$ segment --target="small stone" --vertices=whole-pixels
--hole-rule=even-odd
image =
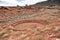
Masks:
[[[29,40],[31,38],[27,37],[26,36],[25,40]]]
[[[22,34],[21,37],[26,37],[28,35]]]
[[[55,27],[54,30],[56,31],[60,31],[60,27]]]
[[[13,30],[9,30],[12,32],[13,32]]]
[[[60,40],[60,38],[56,38],[56,40]]]
[[[8,34],[4,34],[3,37],[9,36],[8,35]]]

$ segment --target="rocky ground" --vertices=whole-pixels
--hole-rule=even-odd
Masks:
[[[5,7],[1,6],[0,9],[0,40],[60,40],[60,8],[58,7],[42,7],[34,6],[30,6],[18,7],[20,6],[16,7]]]

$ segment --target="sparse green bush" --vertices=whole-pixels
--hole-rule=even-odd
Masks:
[[[19,7],[19,5],[16,6]]]
[[[37,38],[36,40],[43,40],[41,38]]]
[[[0,32],[0,36],[3,36],[5,33],[6,32]]]

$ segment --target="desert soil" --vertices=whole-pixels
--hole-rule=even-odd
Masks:
[[[20,6],[16,7],[7,7],[3,6],[5,7],[1,6],[0,9],[0,40],[60,40],[60,8],[56,7],[42,7],[34,6],[30,6],[18,7]]]

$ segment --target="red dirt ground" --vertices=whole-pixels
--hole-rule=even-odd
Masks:
[[[58,7],[45,7],[31,6],[17,7],[5,7],[1,6],[0,9],[0,40],[60,40],[60,8]]]

